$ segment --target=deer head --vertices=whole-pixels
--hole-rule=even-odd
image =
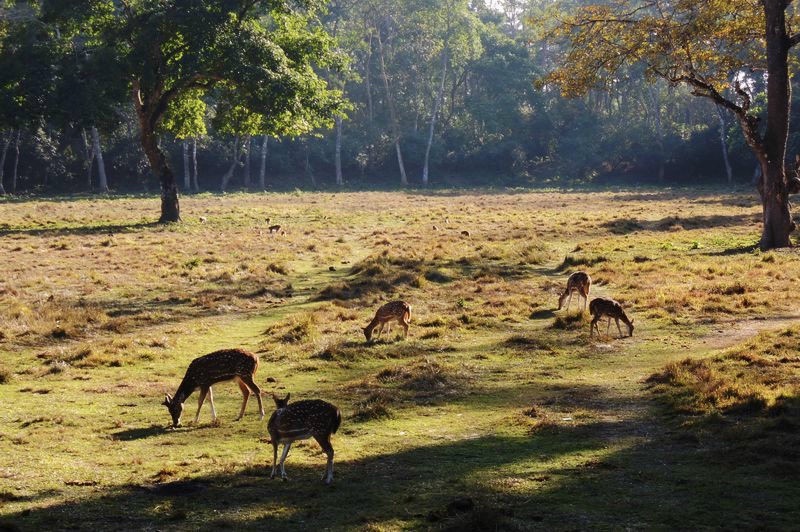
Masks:
[[[177,401],[168,394],[166,394],[164,402],[162,404],[167,407],[172,418],[173,424],[173,428],[178,428],[181,424],[181,417],[183,410],[183,403]]]
[[[275,401],[276,409],[281,409],[286,407],[289,401],[291,393],[287,393],[286,397],[282,399],[278,398],[273,392],[272,396],[274,403]]]

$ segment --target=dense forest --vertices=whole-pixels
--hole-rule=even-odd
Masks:
[[[222,84],[173,100],[155,131],[157,145],[165,152],[182,191],[386,186],[543,185],[594,182],[646,183],[751,182],[757,165],[733,116],[707,99],[691,97],[691,87],[653,78],[644,68],[625,67],[610,90],[594,90],[570,99],[542,80],[565,45],[547,38],[540,20],[553,16],[551,2],[540,0],[469,1],[385,0],[336,0],[323,7],[307,3],[309,35],[330,37],[314,59],[315,74],[343,97],[338,112],[284,128],[255,116],[236,99],[248,97]],[[0,138],[2,182],[6,193],[103,191],[156,192],[160,185],[140,141],[140,119],[115,64],[106,57],[116,54],[127,27],[113,35],[100,28],[113,13],[103,13],[98,6],[112,2],[5,3],[0,24]],[[750,79],[755,113],[766,112],[764,79]],[[789,154],[800,150],[800,138],[790,133]],[[95,6],[97,12],[80,11],[80,4]],[[247,53],[245,44],[227,54]]]

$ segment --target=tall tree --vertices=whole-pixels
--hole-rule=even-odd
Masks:
[[[342,103],[340,93],[329,89],[315,71],[315,67],[335,67],[339,62],[330,38],[316,21],[323,0],[233,0],[222,2],[211,0],[140,0],[116,3],[105,0],[86,0],[67,2],[45,2],[44,16],[55,22],[70,21],[98,36],[96,47],[112,50],[122,73],[121,81],[128,84],[140,127],[140,141],[153,173],[159,177],[161,193],[161,223],[180,221],[180,211],[176,178],[158,141],[157,131],[171,102],[190,91],[207,92],[220,85],[238,96],[241,105],[270,118],[267,124],[274,134],[301,134],[320,127],[330,127]]]
[[[464,0],[446,0],[432,4],[426,9],[415,12],[415,25],[421,28],[421,36],[430,52],[429,67],[431,86],[428,91],[432,102],[423,164],[422,179],[423,185],[428,186],[430,154],[433,143],[437,120],[445,99],[445,90],[448,73],[452,72],[455,77],[459,78],[470,64],[480,58],[482,51],[479,29],[480,23],[476,16],[470,11],[468,3]]]
[[[544,83],[558,83],[565,95],[580,95],[593,88],[611,89],[617,81],[616,74],[625,64],[644,63],[649,75],[661,77],[672,83],[689,85],[694,95],[707,98],[732,113],[740,124],[746,141],[761,166],[763,177],[758,186],[763,208],[763,227],[760,243],[761,250],[790,246],[790,234],[794,229],[788,199],[789,184],[784,169],[788,131],[790,96],[788,53],[800,40],[800,34],[792,34],[789,29],[798,27],[797,17],[793,10],[787,19],[787,11],[793,0],[745,0],[737,2],[717,1],[612,0],[573,7],[571,1],[566,15],[561,5],[553,8],[549,35],[565,43],[560,65],[551,71]],[[753,95],[748,91],[747,82],[752,73],[765,71],[767,76],[767,114],[763,131],[752,107]]]

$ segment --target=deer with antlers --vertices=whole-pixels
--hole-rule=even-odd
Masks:
[[[213,352],[195,359],[191,362],[178,389],[173,397],[167,394],[165,400],[162,404],[167,407],[172,418],[173,427],[180,427],[184,401],[196,390],[200,390],[197,413],[194,419],[194,425],[198,422],[201,409],[206,397],[209,398],[213,423],[217,419],[211,386],[219,382],[235,380],[239,386],[243,396],[243,401],[237,421],[242,418],[251,392],[257,397],[261,420],[265,416],[260,389],[252,379],[258,367],[258,356],[241,349],[226,349]]]
[[[273,394],[276,409],[268,421],[268,430],[273,448],[273,465],[270,478],[274,478],[279,464],[282,480],[288,480],[285,470],[285,461],[293,442],[313,437],[317,441],[327,457],[326,469],[322,479],[327,485],[333,481],[333,472],[334,450],[330,440],[332,434],[336,433],[341,423],[341,413],[337,407],[325,401],[317,399],[303,400],[289,404],[290,393],[285,396],[282,400]],[[284,445],[283,451],[279,463],[277,457],[279,443]]]

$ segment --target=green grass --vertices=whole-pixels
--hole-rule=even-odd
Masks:
[[[413,529],[791,528],[799,521],[796,448],[798,366],[795,287],[800,283],[800,255],[795,251],[756,252],[758,207],[751,195],[718,191],[631,191],[608,192],[326,193],[186,196],[182,202],[184,224],[164,227],[150,224],[158,201],[151,198],[58,199],[3,203],[0,250],[8,259],[0,305],[0,524],[27,529],[73,528],[186,530],[198,528],[380,530]],[[235,385],[223,382],[213,389],[220,422],[212,426],[207,404],[197,425],[170,431],[162,395],[174,392],[192,358],[225,347],[244,347],[260,354],[257,376],[269,414],[272,393],[329,400],[341,407],[344,422],[335,438],[336,474],[332,488],[320,483],[325,459],[313,441],[294,445],[286,466],[291,482],[270,481],[271,449],[252,400],[242,422],[233,422],[242,399]],[[635,337],[589,336],[588,315],[554,310],[568,274],[581,268],[591,272],[593,294],[617,298],[636,322]],[[404,298],[413,307],[410,334],[404,341],[397,326],[370,345],[361,332],[380,303]],[[187,401],[184,422],[195,417],[196,394]],[[287,234],[267,232],[277,222]]]

